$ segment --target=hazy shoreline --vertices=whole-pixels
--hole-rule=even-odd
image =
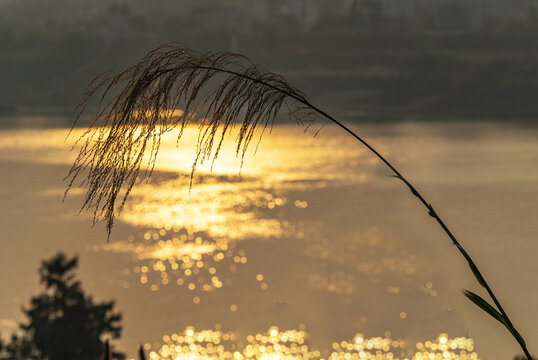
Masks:
[[[483,115],[472,117],[468,117],[456,114],[414,114],[410,113],[405,115],[399,113],[391,115],[380,113],[372,113],[364,112],[364,114],[354,115],[353,113],[358,111],[348,110],[339,113],[337,112],[331,113],[338,119],[349,124],[356,125],[384,125],[414,123],[425,124],[423,125],[440,123],[445,124],[485,124],[489,123],[496,124],[514,125],[533,128],[538,126],[538,117],[503,117],[499,118]],[[73,111],[66,110],[49,111],[44,114],[42,110],[28,111],[7,115],[0,115],[0,130],[5,129],[52,129],[71,128],[76,117],[73,113]],[[90,123],[90,119],[81,118],[74,127],[79,128],[87,127]],[[274,125],[287,125],[291,123],[283,119],[277,119]],[[321,118],[319,124],[324,123]]]

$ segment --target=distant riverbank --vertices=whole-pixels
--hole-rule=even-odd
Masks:
[[[230,38],[236,39],[239,51],[267,69],[283,75],[294,85],[304,91],[314,103],[344,120],[374,121],[429,120],[443,121],[455,119],[519,121],[532,122],[538,120],[538,102],[536,98],[538,71],[538,47],[535,35],[530,33],[394,34],[365,34],[337,31],[322,31],[298,32],[275,30],[270,37],[262,32],[241,33],[234,35],[229,31],[183,33],[172,39],[198,50],[229,50]],[[73,36],[53,34],[46,37],[36,33],[20,35],[20,43],[13,39],[2,46],[6,56],[1,59],[0,113],[2,126],[10,126],[8,117],[47,113],[71,117],[72,110],[82,95],[86,87],[95,76],[110,69],[122,69],[134,63],[145,53],[171,37],[142,37],[136,41],[121,41],[80,34]],[[30,49],[19,44],[39,42],[42,46]]]

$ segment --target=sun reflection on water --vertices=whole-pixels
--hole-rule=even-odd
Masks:
[[[109,245],[94,245],[94,251],[108,251],[133,257],[117,269],[122,279],[113,283],[132,288],[126,292],[154,298],[171,294],[186,295],[186,302],[202,320],[211,298],[217,297],[225,311],[217,321],[228,322],[231,316],[249,314],[248,304],[227,296],[246,289],[261,302],[275,305],[266,316],[278,323],[278,315],[286,316],[299,309],[293,291],[309,293],[331,301],[344,309],[353,306],[367,310],[353,312],[357,319],[350,328],[375,333],[375,323],[399,333],[404,329],[407,343],[389,337],[369,338],[361,335],[363,348],[355,347],[359,335],[330,349],[312,350],[304,333],[303,342],[264,342],[275,329],[246,339],[236,339],[234,334],[221,332],[218,344],[213,343],[213,358],[248,359],[319,358],[345,360],[368,358],[377,359],[477,359],[471,338],[450,338],[444,334],[436,339],[413,344],[417,340],[442,331],[456,333],[468,328],[448,290],[454,290],[454,275],[440,276],[450,268],[441,268],[435,255],[428,246],[427,237],[406,228],[399,234],[401,223],[384,214],[392,209],[385,202],[393,202],[390,186],[394,183],[369,155],[344,134],[326,128],[318,140],[304,135],[300,128],[278,125],[271,136],[265,136],[256,155],[248,152],[242,170],[230,136],[211,172],[209,162],[199,166],[192,190],[188,187],[198,130],[196,126],[187,128],[179,146],[174,132],[165,134],[151,181],[141,178],[117,220],[119,225]],[[372,139],[383,152],[421,178],[424,186],[443,185],[449,178],[469,187],[489,182],[508,184],[536,181],[536,172],[518,173],[515,169],[528,168],[528,155],[536,153],[535,134],[532,138],[510,137],[500,136],[480,135],[471,146],[461,139],[435,133],[416,133],[416,128],[402,127],[397,133],[373,132]],[[0,160],[70,165],[75,155],[67,156],[68,149],[85,129],[75,129],[72,137],[64,142],[66,130],[4,131],[0,134]],[[460,155],[446,150],[459,146],[474,157],[466,155],[461,170],[470,176],[456,180],[434,164],[444,164]],[[209,344],[194,342],[195,350],[182,334],[180,359],[210,357]],[[502,171],[496,166],[486,166],[495,155],[503,155],[499,149],[527,156],[524,160],[505,163]],[[437,327],[417,334],[416,324],[421,322],[428,311],[446,319]],[[273,280],[297,273],[298,280],[290,276],[297,288],[285,288]],[[64,189],[57,183],[55,188],[39,189],[41,195],[62,197]],[[346,218],[362,206],[353,199],[363,199],[370,212],[357,212],[357,222]],[[265,240],[275,240],[289,258],[270,251]],[[391,199],[381,198],[373,204],[368,202],[367,191],[373,191],[371,197],[384,196],[386,190]],[[312,312],[312,316],[331,323],[334,318]],[[69,194],[74,198],[84,195],[83,189],[78,188]],[[161,344],[153,351],[163,359],[174,358],[161,356]],[[480,171],[466,171],[480,162]],[[358,189],[356,193],[341,196],[351,188]],[[268,261],[258,268],[260,258]],[[375,299],[375,306],[369,307],[371,298]],[[343,228],[330,225],[331,221]]]
[[[270,216],[289,201],[284,197],[262,188],[261,184],[247,181],[242,182],[225,179],[211,180],[205,179],[189,190],[184,178],[142,184],[133,191],[132,199],[125,207],[120,217],[122,221],[132,225],[156,228],[161,228],[169,224],[189,229],[191,231],[203,231],[214,237],[219,237],[231,240],[243,240],[247,238],[263,238],[280,237],[285,235],[287,221]]]
[[[237,271],[237,267],[247,262],[246,252],[242,249],[237,249],[235,242],[229,242],[209,237],[203,233],[194,233],[178,227],[172,227],[168,225],[160,229],[150,229],[138,235],[143,239],[136,241],[134,235],[129,236],[127,243],[120,241],[100,246],[94,246],[94,252],[103,250],[121,253],[131,253],[135,255],[136,260],[134,268],[124,270],[124,275],[136,274],[140,283],[149,286],[152,291],[157,291],[160,287],[174,284],[178,286],[184,286],[193,293],[199,293],[210,292],[220,288],[224,285],[230,285],[231,281],[228,276]],[[200,296],[193,296],[194,303],[200,303]]]
[[[401,339],[392,339],[388,331],[384,337],[377,337],[367,338],[364,334],[358,333],[351,340],[338,342],[334,342],[331,349],[319,350],[311,349],[308,343],[308,335],[303,324],[299,330],[281,330],[275,326],[271,327],[267,332],[246,336],[246,341],[240,339],[232,332],[223,332],[218,324],[214,330],[202,330],[198,331],[193,327],[188,327],[180,334],[164,335],[162,343],[145,344],[144,349],[149,352],[149,358],[153,360],[196,360],[200,359],[211,360],[303,360],[307,359],[318,360],[439,360],[479,360],[478,354],[474,350],[474,339],[463,337],[449,338],[448,334],[441,334],[433,341],[418,342],[415,347],[409,347],[407,342]]]

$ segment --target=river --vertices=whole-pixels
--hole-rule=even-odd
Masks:
[[[36,271],[41,261],[59,251],[80,255],[79,273],[84,289],[98,300],[117,299],[116,308],[124,314],[122,335],[116,346],[133,357],[138,343],[143,343],[153,359],[235,358],[290,359],[294,358],[353,359],[379,358],[386,359],[452,358],[511,359],[520,352],[515,341],[501,325],[470,303],[460,292],[465,288],[485,296],[458,251],[413,195],[359,143],[336,127],[325,126],[317,136],[294,125],[276,125],[270,134],[265,134],[256,153],[248,151],[242,167],[234,152],[233,136],[226,142],[211,171],[210,164],[201,165],[189,190],[190,171],[195,154],[196,128],[188,128],[178,147],[174,132],[164,137],[152,178],[136,185],[112,232],[109,244],[103,223],[92,227],[90,214],[78,211],[83,201],[84,189],[74,188],[62,204],[66,184],[63,180],[76,154],[69,150],[84,129],[76,129],[66,141],[67,129],[8,129],[0,131],[1,224],[0,331],[6,337],[22,318],[20,309],[40,288]],[[391,161],[427,197],[477,263],[532,350],[538,351],[538,127],[493,122],[409,123],[349,125]]]

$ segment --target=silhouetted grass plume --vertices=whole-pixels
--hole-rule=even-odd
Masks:
[[[484,287],[496,306],[494,307],[478,295],[466,290],[464,294],[478,306],[505,326],[520,345],[529,360],[530,356],[523,338],[517,331],[473,260],[460,244],[432,206],[400,172],[368,143],[342,123],[312,104],[304,94],[278,75],[264,70],[243,56],[230,53],[201,53],[173,44],[167,44],[150,52],[137,64],[123,71],[101,75],[91,85],[78,106],[79,116],[84,112],[90,98],[101,91],[93,123],[81,138],[80,151],[67,177],[69,181],[68,191],[77,178],[82,178],[82,184],[87,190],[83,209],[93,209],[95,222],[101,219],[106,220],[109,237],[115,215],[120,212],[141,170],[143,162],[147,161],[148,169],[145,175],[150,177],[163,134],[175,129],[179,130],[178,142],[187,123],[199,123],[195,162],[192,167],[191,180],[197,165],[206,160],[216,159],[224,139],[233,124],[238,123],[239,131],[236,141],[236,154],[243,157],[258,128],[262,132],[272,125],[278,113],[284,108],[290,119],[308,127],[316,118],[330,120],[363,144],[393,172],[393,176],[402,181],[443,229],[468,263],[479,284]],[[178,116],[173,110],[180,108],[184,111]]]
[[[193,166],[193,173],[198,163],[217,157],[223,141],[232,124],[242,117],[237,142],[237,154],[244,155],[253,138],[256,129],[271,126],[282,107],[286,107],[290,118],[302,124],[311,123],[315,112],[303,104],[308,103],[306,96],[287,82],[280,76],[263,70],[243,56],[230,53],[211,53],[203,54],[173,45],[164,45],[150,52],[137,64],[121,72],[104,74],[94,80],[78,106],[79,116],[84,111],[88,101],[97,91],[102,90],[95,119],[88,130],[83,136],[81,149],[68,175],[70,187],[83,171],[89,170],[83,183],[88,189],[83,209],[93,209],[95,221],[104,217],[110,235],[116,211],[121,210],[134,184],[143,164],[145,152],[149,152],[148,165],[150,175],[159,149],[161,136],[172,129],[179,129],[178,142],[186,125],[196,121],[200,127],[196,156]],[[181,105],[183,112],[179,117],[173,110]],[[120,198],[120,207],[114,208],[123,187],[124,191]],[[207,90],[212,83],[215,87]]]

